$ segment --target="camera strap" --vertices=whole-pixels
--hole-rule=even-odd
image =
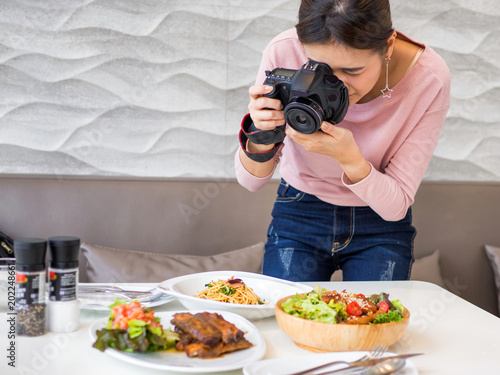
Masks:
[[[279,126],[272,130],[261,130],[255,127],[249,113],[243,119],[241,126],[241,130],[250,141],[255,144],[260,144],[267,145],[279,143],[283,141],[285,137],[285,125]]]
[[[285,125],[278,127],[274,130],[262,131],[255,127],[249,113],[243,118],[239,135],[240,145],[245,154],[252,160],[261,163],[269,161],[274,157],[280,146],[285,136]],[[273,144],[276,146],[268,152],[252,152],[248,151],[246,146],[248,140],[255,144],[261,144],[268,145]]]

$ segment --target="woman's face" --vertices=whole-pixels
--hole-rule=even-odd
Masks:
[[[312,60],[328,64],[339,79],[342,80],[348,89],[350,105],[360,102],[368,101],[377,96],[376,91],[382,89],[385,85],[385,73],[383,56],[380,54],[371,50],[363,50],[346,47],[338,44],[332,45],[304,45],[305,51],[308,58]],[[362,100],[367,94],[372,94],[363,100]],[[382,83],[382,88],[378,88]]]

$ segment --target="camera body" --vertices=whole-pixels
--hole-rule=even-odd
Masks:
[[[271,71],[266,71],[266,77],[264,84],[273,86],[273,91],[264,96],[279,99],[283,105],[285,120],[288,125],[300,132],[306,134],[311,134],[319,131],[322,121],[327,121],[333,124],[337,124],[343,120],[349,106],[348,90],[341,80],[336,77],[328,65],[320,62],[309,61],[298,70],[278,68]]]

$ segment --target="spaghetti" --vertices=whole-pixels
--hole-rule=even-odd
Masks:
[[[254,305],[258,305],[265,304],[255,293],[252,289],[245,284],[241,279],[234,278],[234,276],[227,280],[212,281],[204,286],[207,288],[197,294],[194,296],[204,299],[235,304]]]

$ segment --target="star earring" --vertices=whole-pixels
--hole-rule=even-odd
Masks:
[[[383,96],[381,97],[386,98],[391,98],[392,92],[393,90],[389,88],[389,76],[388,78],[389,72],[389,67],[390,57],[386,57],[385,59],[386,69],[386,84],[385,88],[381,90]]]

